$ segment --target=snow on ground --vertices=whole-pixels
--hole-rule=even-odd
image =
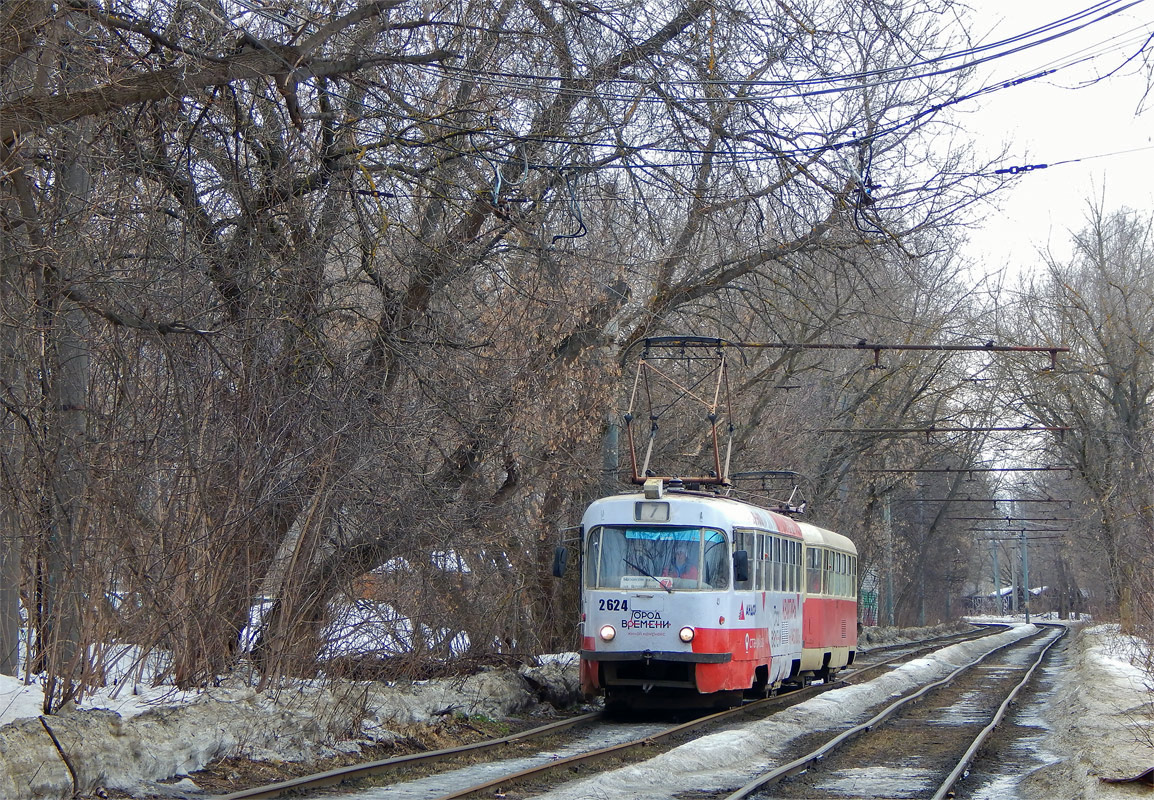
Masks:
[[[301,697],[322,697],[327,689],[312,687],[274,697],[258,696],[244,685],[200,693],[178,693],[171,687],[150,687],[139,673],[119,676],[118,683],[84,699],[79,709],[46,720],[58,729],[75,725],[77,751],[99,750],[101,735],[119,741],[138,728],[146,740],[150,763],[132,763],[122,756],[119,775],[91,767],[100,784],[128,788],[194,771],[216,756],[240,754],[258,758],[293,760],[388,737],[390,726],[432,719],[446,708],[492,716],[521,712],[535,701],[515,675],[484,674],[463,679],[363,688],[363,695],[353,704],[346,695],[333,701],[359,720],[317,719],[317,714],[297,715],[304,705]],[[1049,765],[1023,778],[1015,794],[1024,800],[1059,797],[1110,800],[1135,796],[1135,787],[1101,783],[1099,777],[1134,776],[1154,765],[1154,712],[1149,709],[1151,678],[1135,664],[1145,663],[1142,644],[1119,634],[1116,625],[1075,626],[1065,669],[1055,671],[1055,697],[1039,712],[1049,729],[1042,743]],[[551,799],[636,796],[636,786],[650,786],[653,798],[673,795],[671,775],[692,772],[701,789],[732,787],[734,773],[748,775],[773,762],[784,741],[875,706],[913,686],[948,673],[973,650],[989,646],[964,643],[907,664],[868,684],[838,688],[743,730],[718,733],[648,761],[593,778],[547,795]],[[4,783],[27,740],[38,728],[42,699],[40,687],[0,675],[0,796],[19,800],[20,780]],[[542,668],[577,679],[574,654],[543,659]],[[210,743],[195,741],[188,731],[222,730],[229,725],[242,726]],[[1018,621],[1011,630],[996,635],[999,640],[1019,638],[1035,629]],[[57,795],[42,792],[40,796],[71,796],[66,784]],[[352,730],[353,741],[341,741]]]
[[[447,709],[467,714],[494,715],[514,702],[504,684],[514,682],[510,677],[494,672],[468,677],[387,684],[320,682],[313,686],[300,686],[268,692],[270,704],[276,704],[279,695],[298,699],[302,695],[316,695],[326,690],[339,693],[342,687],[356,689],[362,695],[379,694],[376,706],[363,699],[361,704],[368,712],[361,722],[361,728],[389,723],[409,724],[433,721]],[[138,681],[119,681],[87,695],[69,713],[81,713],[87,710],[105,710],[114,712],[123,719],[131,719],[146,712],[185,707],[242,695],[249,700],[257,694],[241,681],[221,681],[222,689],[183,692],[170,685],[153,686]],[[42,715],[44,696],[40,683],[25,684],[20,678],[0,675],[0,734],[6,725]],[[559,653],[538,656],[538,668],[524,669],[520,673],[542,682],[535,687],[548,699],[549,689],[562,690],[542,684],[551,677],[565,674],[574,691],[577,683],[577,653]],[[274,756],[288,760],[284,753]],[[354,727],[357,720],[348,720]]]
[[[22,680],[13,677],[0,675],[0,725],[5,725],[15,720],[30,717],[34,717],[41,713],[43,701],[43,693],[39,685],[25,686]]]
[[[136,647],[124,646],[107,653],[106,686],[85,697],[79,706],[86,709],[103,709],[116,712],[123,718],[131,718],[151,708],[167,705],[181,705],[193,702],[201,696],[201,692],[183,692],[170,685],[154,686],[151,678],[158,665],[142,657]],[[22,679],[0,674],[0,726],[25,718],[36,717],[42,713],[44,697],[41,685],[37,682],[26,684]]]
[[[1150,708],[1152,679],[1138,664],[1145,663],[1143,643],[1119,633],[1117,625],[1096,625],[1082,628],[1074,645],[1069,650],[1069,667],[1057,681],[1055,695],[1040,713],[1049,730],[1041,746],[1054,763],[1025,777],[1018,788],[1018,796],[1024,800],[1048,800],[1059,797],[1075,800],[1111,800],[1149,794],[1149,786],[1104,783],[1099,779],[1133,777],[1154,766],[1154,748],[1150,739],[1154,734],[1154,709]]]
[[[201,696],[201,692],[181,692],[170,686],[157,686],[137,685],[126,690],[116,685],[99,690],[84,698],[79,708],[88,709],[104,709],[116,712],[123,718],[132,718],[150,709],[159,707],[186,704]],[[23,718],[36,717],[42,713],[44,697],[42,688],[37,682],[27,686],[20,678],[0,675],[0,727]]]

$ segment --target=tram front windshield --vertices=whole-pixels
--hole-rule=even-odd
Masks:
[[[584,579],[586,587],[606,589],[640,589],[713,590],[728,588],[730,575],[729,543],[723,533],[716,529],[694,527],[598,526],[590,532],[587,542]]]

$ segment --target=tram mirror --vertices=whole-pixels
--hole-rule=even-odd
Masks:
[[[734,582],[743,582],[749,580],[749,559],[748,552],[744,550],[736,550],[733,554]]]
[[[552,572],[554,577],[563,577],[567,565],[568,557],[568,549],[564,546],[558,546],[555,550],[554,554],[553,567]]]

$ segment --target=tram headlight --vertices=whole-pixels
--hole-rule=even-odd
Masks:
[[[600,628],[599,633],[601,639],[607,642],[613,640],[616,635],[616,629],[611,625],[605,625]]]
[[[686,626],[680,629],[679,633],[679,637],[682,642],[688,643],[693,640],[695,633],[694,628]]]

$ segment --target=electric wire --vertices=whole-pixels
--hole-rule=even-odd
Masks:
[[[671,80],[663,82],[673,86],[722,85],[737,87],[795,87],[857,81],[849,86],[828,86],[814,91],[768,95],[744,95],[735,99],[751,103],[769,99],[786,99],[816,96],[842,91],[852,91],[906,81],[922,80],[1002,58],[1069,35],[1138,5],[1144,0],[1107,0],[1049,23],[997,41],[936,56],[910,65],[805,79],[754,81]],[[897,132],[950,106],[971,100],[988,93],[1013,87],[1102,55],[1092,53],[1084,57],[1009,81],[993,82],[974,91],[922,109],[865,136],[834,142],[824,141],[808,147],[774,147],[761,144],[738,155],[736,144],[724,150],[684,147],[665,147],[649,142],[623,147],[620,141],[611,143],[571,137],[513,136],[518,141],[584,148],[616,149],[620,162],[601,165],[600,169],[637,169],[640,165],[628,160],[641,152],[691,156],[722,156],[733,165],[767,162],[786,156],[800,156],[856,146]],[[560,76],[542,76],[525,73],[498,73],[438,65],[416,67],[417,71],[444,73],[462,72],[494,85],[493,76],[511,75],[536,81],[560,81]],[[909,75],[911,67],[938,64],[992,51],[992,54],[941,70]],[[599,91],[590,93],[601,101],[668,102],[662,99],[632,95],[613,95]],[[655,170],[691,167],[695,161],[646,162],[643,168]],[[439,119],[425,123],[453,133],[473,134],[477,129],[449,125]],[[681,103],[735,101],[733,96],[722,98],[676,98]],[[887,81],[869,84],[861,83],[868,78],[883,76],[898,71],[905,73]],[[519,86],[545,92],[566,93],[571,90],[555,90],[532,83]],[[531,164],[534,169],[559,169],[555,164]],[[613,78],[602,85],[637,83]],[[996,174],[1017,174],[1027,168],[1010,169]],[[1110,47],[1116,50],[1120,45],[1115,37]],[[829,133],[813,132],[814,136],[828,137]],[[1073,163],[1080,158],[1052,164]]]
[[[1029,39],[1037,34],[1051,31],[1069,22],[1082,20],[1099,10],[1118,5],[1125,0],[1110,0],[1048,24],[996,42],[960,50],[908,64],[829,76],[775,80],[717,79],[670,79],[662,82],[675,86],[772,87],[792,88],[844,82],[854,84],[844,88],[831,87],[809,92],[744,97],[740,99],[760,99],[766,97],[790,99],[815,96],[832,92],[886,85],[890,83],[915,80],[965,69],[1035,47],[1080,31],[1091,25],[1114,16],[1145,1],[1134,0],[1079,25],[1038,40],[945,70],[908,74],[918,68],[983,53],[989,50]],[[536,82],[561,83],[574,79],[566,76],[519,72],[478,70],[448,65],[420,65],[423,70],[467,74],[503,88],[549,88],[536,86]],[[634,79],[613,78],[600,81],[598,85],[644,85],[645,82]],[[901,73],[901,77],[890,81],[864,83],[868,78],[884,76],[893,73]],[[635,98],[631,95],[608,95],[598,90],[597,97],[631,101]],[[732,97],[718,98],[700,98],[700,102],[732,102]],[[557,94],[582,94],[580,89],[554,89]],[[512,79],[505,84],[500,79]]]
[[[826,141],[815,145],[778,148],[764,148],[762,152],[748,151],[743,155],[736,157],[734,147],[723,150],[685,147],[666,147],[651,143],[643,143],[623,146],[620,141],[593,141],[564,137],[551,137],[513,134],[517,141],[521,141],[589,148],[620,149],[623,157],[638,152],[690,155],[728,156],[733,164],[771,161],[783,156],[795,156],[828,151],[853,146],[894,133],[948,107],[972,100],[987,94],[1008,89],[1099,58],[1124,46],[1112,37],[1107,49],[1091,53],[1063,62],[1050,62],[1055,65],[1016,78],[994,81],[976,90],[915,112],[865,136],[855,137],[832,143]],[[430,123],[446,130],[467,133],[470,129],[437,121]],[[674,168],[690,165],[682,162],[662,162],[649,164],[654,168]],[[604,169],[631,169],[632,164],[606,164]],[[1143,35],[1144,46],[1151,41],[1151,35]],[[828,133],[814,132],[803,135],[828,136]],[[532,164],[537,169],[548,168],[543,164]],[[1126,61],[1132,60],[1138,53],[1133,53]]]
[[[671,86],[720,85],[736,87],[759,86],[793,87],[838,82],[857,82],[847,87],[830,87],[810,92],[763,95],[728,96],[720,98],[676,98],[680,103],[713,102],[753,102],[769,99],[791,99],[815,96],[838,91],[851,91],[887,85],[897,82],[922,80],[962,69],[966,69],[1028,49],[1071,34],[1140,4],[1144,0],[1106,0],[1084,10],[1019,34],[984,45],[953,52],[912,64],[826,77],[772,81],[745,81],[738,79],[711,81],[669,79],[662,82]],[[526,73],[508,73],[473,70],[441,65],[416,65],[415,71],[468,74],[498,88],[528,88],[548,94],[582,94],[579,90],[544,87],[536,84],[504,84],[493,79],[503,75],[514,75],[528,80],[552,82],[562,80],[561,76],[543,76]],[[910,68],[938,63],[988,51],[1009,44],[1023,42],[1040,33],[1047,33],[1071,22],[1077,22],[1081,24],[1020,46],[940,71],[909,75]],[[600,89],[585,94],[601,101],[646,102],[668,102],[662,99],[632,95],[611,95]],[[986,91],[1004,88],[1038,76],[1034,75],[992,85],[955,100],[971,99]],[[587,142],[568,139],[549,139],[538,137],[517,137],[521,140],[599,146]],[[865,78],[889,74],[900,70],[903,74],[899,77],[885,82],[867,84],[862,82]],[[811,152],[825,147],[779,149],[771,155]],[[635,80],[612,79],[599,82],[599,87],[618,83],[645,86]],[[670,152],[717,152],[681,148]],[[442,122],[431,120],[427,123],[454,130]],[[457,128],[460,134],[472,132],[476,129]],[[648,144],[645,149],[663,151]]]
[[[661,83],[675,87],[726,85],[737,89],[817,87],[807,91],[742,95],[735,99],[751,103],[774,99],[792,99],[885,86],[906,81],[920,81],[988,63],[1070,35],[1140,4],[1143,0],[1115,0],[1095,4],[1086,9],[1016,35],[985,44],[935,56],[910,65],[803,79],[754,81],[666,80]],[[611,149],[617,152],[617,161],[600,165],[598,169],[621,169],[651,174],[654,185],[668,185],[669,177],[658,172],[693,167],[696,162],[688,160],[649,161],[649,154],[722,157],[733,165],[765,163],[786,156],[803,156],[863,145],[913,125],[950,106],[973,100],[987,93],[1011,88],[1115,51],[1121,46],[1116,38],[1096,46],[1099,50],[1064,56],[1057,66],[1008,81],[993,82],[976,90],[914,112],[864,136],[821,142],[811,146],[777,147],[746,142],[740,149],[737,143],[725,149],[662,146],[652,142],[622,147],[621,142],[600,142],[574,137],[512,136],[517,141],[576,148]],[[446,65],[416,67],[415,71],[438,75],[469,74],[479,81],[502,86],[492,78],[507,74],[532,81],[521,86],[547,95],[573,93],[572,89],[541,86],[541,81],[561,81],[559,76],[471,71]],[[1066,159],[1048,164],[996,170],[993,174],[1013,174],[1120,153]],[[449,133],[473,133],[478,129],[450,125],[440,119],[424,122]],[[601,91],[588,93],[602,101],[639,101],[637,95],[615,95]],[[735,98],[675,98],[679,103],[733,102]],[[526,167],[541,170],[574,169],[572,164],[559,167],[554,163],[526,163]],[[635,85],[644,90],[648,83],[615,78],[602,85]],[[943,64],[947,67],[910,75],[910,68]],[[384,191],[381,196],[399,197],[416,195]],[[640,101],[666,103],[665,99],[644,96]],[[445,148],[445,152],[467,157],[471,153]],[[469,192],[462,191],[461,202],[469,200]],[[565,182],[572,196],[572,184]],[[829,136],[818,131],[813,136]],[[964,58],[961,64],[949,63]]]
[[[1078,32],[1123,12],[1146,0],[1131,0],[1124,5],[1080,24],[1008,49],[938,70],[910,73],[915,68],[984,52],[987,48],[983,46],[912,64],[836,76],[774,80],[748,80],[738,79],[712,80],[669,78],[660,80],[662,84],[677,87],[703,86],[789,88],[836,83],[849,83],[845,86],[827,86],[806,91],[714,97],[679,97],[677,101],[688,104],[728,104],[739,100],[743,102],[800,99],[850,91],[879,88],[899,83],[918,81],[966,70],[1035,48]],[[444,64],[417,65],[416,70],[429,73],[467,74],[491,87],[505,89],[529,89],[559,96],[596,97],[600,100],[665,104],[665,99],[627,94],[612,94],[599,87],[618,85],[645,86],[656,82],[637,79],[610,79],[599,81],[596,89],[541,86],[541,83],[564,83],[574,80],[563,76],[478,70]],[[1066,20],[1085,18],[1084,12],[992,44],[988,47],[1021,41],[1037,33],[1049,31]],[[884,76],[896,72],[901,73],[896,77],[870,82],[866,78]],[[1116,5],[1123,0],[1117,0],[1092,7]]]

